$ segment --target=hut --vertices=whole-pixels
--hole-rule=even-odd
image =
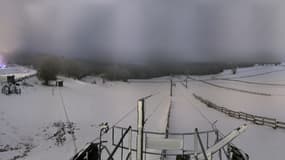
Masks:
[[[15,84],[16,80],[15,82],[15,75],[11,75],[7,76],[7,83],[10,83]]]
[[[56,86],[61,87],[63,87],[63,80],[56,80]]]

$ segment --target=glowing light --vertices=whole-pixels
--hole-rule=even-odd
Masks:
[[[0,69],[2,69],[6,68],[6,63],[5,65],[4,59],[2,55],[0,55]]]
[[[6,65],[4,64],[0,64],[0,69],[5,69],[6,67]]]

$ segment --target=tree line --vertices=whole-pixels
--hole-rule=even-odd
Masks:
[[[263,64],[270,63],[279,64],[279,62],[238,62],[234,63],[230,62],[188,62],[180,63],[182,62],[162,61],[158,60],[143,64],[134,64],[114,63],[102,60],[90,59],[84,59],[67,57],[47,54],[17,54],[8,58],[8,62],[23,65],[33,66],[34,68],[38,70],[38,74],[39,78],[43,80],[45,85],[51,80],[55,80],[57,75],[61,75],[74,78],[75,79],[80,79],[87,75],[96,75],[108,80],[119,80],[126,81],[129,79],[145,79],[163,76],[174,75],[185,75],[189,74],[194,75],[201,75],[216,74],[221,72],[225,69],[234,69],[240,67],[247,67],[252,66],[255,64]]]

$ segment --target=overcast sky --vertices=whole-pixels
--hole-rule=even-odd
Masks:
[[[121,61],[140,60],[144,61],[154,57],[175,59],[186,61],[207,61],[236,60],[281,59],[285,62],[285,2],[274,0],[0,0],[0,53],[10,53],[22,51],[34,53],[47,53],[60,54],[68,56],[97,57],[105,57]]]

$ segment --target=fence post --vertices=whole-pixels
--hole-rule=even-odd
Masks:
[[[277,120],[275,119],[274,121],[275,123],[273,128],[276,129],[277,129],[278,125],[277,124]]]

